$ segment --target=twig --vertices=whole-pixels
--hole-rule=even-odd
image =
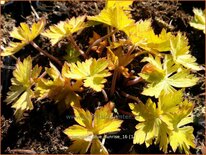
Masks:
[[[98,39],[90,46],[89,47],[86,52],[87,56],[88,55],[92,47],[97,45],[101,42],[109,37],[118,31],[117,29],[104,36]]]
[[[32,7],[31,0],[29,0],[30,6],[37,19],[39,19],[40,18],[33,6]]]
[[[10,150],[11,153],[15,153],[26,154],[36,154],[36,152],[32,150],[20,149],[14,149]]]
[[[83,59],[87,59],[88,58],[87,53],[85,54],[79,47],[76,43],[73,37],[70,35],[70,37],[69,35],[67,39],[71,42],[71,43],[76,50],[85,58]]]
[[[137,102],[138,103],[143,103],[138,97],[134,96],[131,95],[126,93],[127,92],[121,91],[121,95],[122,95],[127,98],[131,99]]]
[[[32,41],[31,40],[30,44],[41,53],[49,58],[54,61],[59,65],[62,66],[63,65],[61,61],[56,58],[52,55],[48,53],[42,49],[35,43]]]

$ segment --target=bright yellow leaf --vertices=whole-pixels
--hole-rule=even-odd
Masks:
[[[135,119],[139,122],[136,126],[136,131],[134,134],[134,138],[133,143],[141,144],[145,143],[148,148],[152,143],[159,144],[160,149],[167,153],[168,144],[171,145],[174,152],[176,151],[177,147],[180,147],[180,150],[184,150],[187,153],[189,153],[189,148],[194,146],[194,135],[192,134],[193,128],[190,126],[184,126],[193,121],[190,116],[192,109],[192,103],[190,103],[186,100],[183,100],[183,91],[181,90],[173,93],[161,95],[157,104],[150,99],[147,100],[146,104],[141,103],[135,104],[130,103],[129,105],[132,112],[135,116]]]
[[[189,50],[190,46],[188,44],[188,40],[185,35],[184,36],[181,32],[177,32],[179,33],[175,36],[171,37],[170,42],[171,50],[170,48],[173,58],[173,59],[176,64],[180,64],[185,67],[189,69],[196,70],[200,70],[200,68],[196,62],[196,58],[191,55]]]
[[[58,102],[58,107],[60,111],[61,112],[70,107],[71,105],[80,106],[80,101],[81,97],[75,92],[80,92],[84,89],[80,86],[82,86],[82,81],[80,80],[75,81],[77,82],[71,82],[71,79],[65,77],[64,74],[67,66],[65,64],[62,69],[62,73],[60,73],[58,69],[52,64],[50,64],[50,68],[46,68],[46,71],[48,75],[53,79],[51,80],[42,78],[40,79],[39,80],[35,89],[36,89],[36,95],[37,95],[39,100],[47,97],[52,99],[56,101],[57,104]]]
[[[105,58],[101,58],[97,60],[93,58],[89,58],[91,59],[87,59],[85,62],[81,62],[77,61],[76,65],[75,63],[67,64],[69,69],[65,74],[66,77],[73,79],[80,80],[84,80],[84,85],[85,87],[89,87],[93,89],[98,92],[102,90],[104,86],[103,84],[108,80],[104,79],[112,74],[108,71],[107,66],[108,68],[108,63],[106,59]]]
[[[64,132],[72,141],[73,139],[73,144],[70,146],[68,150],[74,153],[87,153],[90,147],[90,153],[94,153],[95,154],[99,153],[104,154],[108,154],[107,150],[106,149],[99,139],[98,136],[99,135],[107,133],[115,132],[120,130],[119,128],[121,125],[122,121],[117,119],[113,118],[112,114],[112,110],[110,104],[113,104],[109,102],[105,106],[101,107],[95,111],[94,116],[87,110],[82,109],[77,107],[73,107],[76,121],[79,125],[74,125],[64,130]]]
[[[149,55],[149,57],[145,57],[142,61],[143,62],[149,62],[150,66],[151,69],[143,70],[139,75],[145,80],[149,83],[145,89],[143,90],[142,94],[150,96],[154,96],[157,98],[163,93],[168,94],[175,91],[174,87],[178,88],[182,88],[194,86],[197,82],[198,80],[199,79],[192,74],[191,75],[189,70],[183,68],[179,68],[178,66],[174,64],[172,57],[168,55],[165,56],[163,64],[161,62],[160,58]]]
[[[90,16],[89,15],[88,20],[90,20],[106,24],[113,27],[117,28],[119,30],[124,30],[124,29],[132,24],[134,24],[134,20],[130,19],[126,14],[121,7],[107,7],[105,8],[101,11],[99,15],[94,16]]]
[[[10,90],[7,94],[7,97],[5,101],[8,103],[6,104],[11,104],[12,102],[12,108],[16,109],[15,110],[15,116],[17,121],[18,121],[23,117],[23,113],[26,111],[31,110],[33,109],[33,105],[31,100],[34,96],[34,93],[32,89],[31,88],[34,82],[38,77],[41,71],[41,67],[39,67],[36,65],[33,69],[32,66],[32,61],[31,57],[27,57],[27,58],[23,60],[23,62],[22,63],[19,59],[16,65],[16,69],[13,72],[13,76],[14,76],[11,80],[12,86],[10,86]]]
[[[118,7],[122,7],[124,11],[125,10],[131,10],[130,5],[132,5],[133,1],[134,0],[126,0],[128,1],[122,0],[106,0],[106,8]]]
[[[43,30],[46,23],[46,21],[43,17],[41,20],[36,23],[33,23],[31,28],[25,23],[20,23],[20,26],[18,28],[14,28],[14,30],[10,33],[11,37],[15,38],[16,39],[22,41],[20,42],[10,42],[8,47],[7,47],[1,52],[1,56],[6,56],[11,55],[16,53],[20,50],[31,41],[35,39]]]
[[[193,20],[189,23],[190,25],[191,26],[197,29],[202,30],[205,34],[205,25],[206,27],[205,22],[206,10],[203,11],[203,10],[195,8],[193,8],[193,11],[195,15],[194,16]]]
[[[85,21],[86,16],[80,16],[76,18],[74,17],[69,20],[59,22],[57,25],[53,25],[49,27],[46,31],[42,33],[42,35],[49,38],[51,42],[52,46],[54,45],[61,40],[73,34],[74,33],[79,31],[82,30],[87,27],[87,24],[83,21]]]
[[[26,44],[25,42],[10,42],[8,47],[3,50],[5,51],[1,52],[1,56],[7,56],[12,55],[16,53],[22,49]]]
[[[170,49],[170,40],[171,34],[169,31],[168,34],[164,28],[159,35],[156,35],[151,25],[151,19],[146,19],[148,20],[141,20],[132,25],[126,29],[125,28],[125,33],[126,33],[129,39],[133,44],[142,48],[148,51],[157,51],[162,52],[171,50]]]

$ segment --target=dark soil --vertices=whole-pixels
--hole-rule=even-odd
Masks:
[[[63,114],[59,116],[56,105],[52,101],[48,100],[41,101],[41,103],[34,100],[35,107],[33,111],[26,114],[25,119],[18,123],[15,123],[12,110],[10,105],[6,105],[3,101],[10,85],[10,79],[12,75],[12,68],[15,64],[15,59],[6,56],[3,60],[4,66],[1,70],[2,95],[1,100],[1,153],[48,153],[52,154],[61,153],[65,153],[71,143],[68,137],[62,131],[74,123],[75,121],[67,116],[73,112],[70,108]],[[153,1],[149,0],[144,2],[134,2],[132,6],[132,17],[136,20],[152,18],[153,27],[156,33],[160,32],[162,28],[174,32],[180,31],[185,32],[189,40],[191,53],[197,58],[197,62],[204,66],[205,60],[205,36],[201,31],[191,28],[188,24],[192,17],[192,8],[196,7],[204,9],[204,2],[195,2],[157,1]],[[90,15],[98,14],[104,6],[104,2],[80,2],[76,1],[60,2],[39,2],[32,2],[32,5],[40,17],[44,16],[47,20],[47,26],[58,23],[59,21],[85,14]],[[1,7],[2,13],[1,18],[1,29],[2,35],[1,42],[5,47],[11,39],[9,35],[14,26],[18,26],[20,22],[26,22],[30,24],[37,20],[32,10],[29,2],[10,2]],[[204,102],[205,82],[204,84],[205,74],[203,70],[196,74],[201,77],[199,83],[194,87],[186,89],[187,97],[195,103],[194,116],[195,119],[193,124],[197,147],[191,153],[201,153],[201,147],[204,141]],[[107,139],[105,145],[108,149],[110,153],[145,153],[149,154],[154,153],[164,153],[159,151],[159,147],[154,145],[147,148],[143,145],[132,145],[132,137],[135,129],[136,121],[130,118],[124,118],[127,122],[122,124],[122,130],[119,135],[126,138],[121,140],[111,139]],[[82,50],[89,48],[88,47],[89,36],[90,38],[93,30],[102,35],[106,34],[106,29],[100,25],[84,30],[80,36],[74,36]],[[58,57],[63,55],[67,44],[64,40],[60,42],[52,48],[49,41],[40,36],[36,40],[39,46],[48,51],[52,51],[52,54]],[[24,58],[29,55],[35,56],[34,63],[46,66],[50,63],[47,58],[39,54],[30,46],[26,46],[22,51],[14,55],[18,57]],[[92,111],[98,105],[90,104],[104,101],[102,94],[94,94],[88,90],[87,94],[81,94],[84,103],[83,107],[86,107]],[[142,91],[141,83],[133,87],[123,88],[120,81],[116,89],[122,89],[129,94],[134,95]],[[128,100],[117,93],[113,99],[119,107],[129,110],[127,106]],[[138,72],[140,69],[139,65],[140,59],[133,62],[129,67]],[[168,153],[173,153],[170,149]]]

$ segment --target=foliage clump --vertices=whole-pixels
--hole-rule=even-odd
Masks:
[[[189,124],[193,122],[192,113],[194,104],[184,97],[184,88],[196,85],[198,78],[194,73],[202,69],[196,62],[196,58],[191,55],[189,43],[187,37],[182,32],[172,33],[163,28],[160,34],[155,34],[154,30],[151,25],[151,19],[142,20],[135,22],[130,14],[132,1],[124,2],[111,1],[107,0],[105,8],[96,16],[85,16],[74,17],[50,26],[45,30],[46,21],[44,17],[30,27],[25,23],[21,23],[19,27],[14,29],[11,33],[11,37],[16,38],[22,42],[11,42],[0,55],[5,56],[13,55],[21,50],[25,45],[30,44],[38,51],[50,59],[50,67],[36,66],[32,68],[32,58],[29,56],[22,61],[18,60],[11,80],[12,84],[6,98],[5,102],[12,105],[15,110],[15,116],[17,121],[21,120],[25,111],[32,110],[34,107],[31,99],[41,100],[47,98],[54,100],[57,105],[61,113],[72,106],[74,113],[74,119],[78,124],[68,127],[64,132],[73,142],[68,151],[75,153],[96,153],[109,154],[103,142],[106,138],[105,134],[110,133],[115,133],[121,130],[121,125],[123,121],[113,117],[113,109],[119,110],[118,103],[112,103],[112,97],[130,82],[129,86],[143,82],[145,86],[141,94],[137,93],[136,96],[142,95],[149,99],[144,103],[138,99],[138,103],[128,103],[132,113],[138,122],[134,135],[133,144],[141,144],[145,143],[147,147],[153,144],[159,144],[159,148],[165,153],[167,153],[169,144],[174,152],[179,148],[181,152],[190,153],[190,147],[195,148],[193,129]],[[55,49],[58,42],[67,39],[68,45],[67,55],[60,59],[56,58],[50,52],[42,50],[33,40],[39,35],[48,38]],[[89,47],[85,52],[80,48],[73,37],[74,34],[81,35],[81,31],[101,23],[108,28],[108,33],[102,37],[94,31],[93,36],[88,43]],[[94,93],[103,93],[106,101],[110,101],[106,105],[102,102],[100,107],[97,107],[93,115],[90,111],[82,109],[84,102],[81,95],[89,90]],[[190,24],[194,27],[205,31],[202,26],[206,23],[200,10],[194,9],[195,16],[194,20]],[[139,73],[135,73],[130,70],[132,62],[141,55],[145,57],[139,62],[139,66],[143,66]],[[120,39],[115,36],[119,32],[123,33],[126,37]],[[115,85],[120,79],[124,82],[120,87]],[[104,135],[101,143],[98,135]],[[154,97],[159,101],[153,101]],[[97,52],[91,54],[92,50]]]

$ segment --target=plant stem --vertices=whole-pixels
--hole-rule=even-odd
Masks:
[[[54,61],[59,65],[62,66],[63,65],[61,61],[56,58],[52,55],[40,48],[37,44],[32,41],[29,43],[37,50],[41,53],[49,58]]]
[[[112,96],[114,94],[115,90],[116,82],[118,74],[118,70],[115,69],[113,74],[112,81],[112,85],[110,91],[110,96]]]
[[[131,55],[135,48],[135,46],[133,44],[129,49],[127,53],[126,54],[127,56]]]
[[[138,97],[134,96],[131,95],[126,93],[127,92],[121,91],[121,95],[122,95],[127,98],[131,99],[137,102],[138,103],[143,103]]]
[[[105,102],[108,102],[108,98],[107,94],[103,88],[102,91],[101,91],[104,97]]]
[[[70,35],[70,37],[69,35],[67,39],[71,42],[71,43],[76,50],[85,58],[83,59],[87,59],[88,58],[87,54],[84,53],[79,47],[76,43],[72,35]]]
[[[97,45],[101,42],[109,37],[118,31],[117,29],[104,36],[98,39],[90,46],[89,47],[86,52],[87,56],[93,46]]]
[[[112,34],[111,38],[112,36],[112,42],[116,42],[116,39],[115,34]],[[111,33],[113,29],[113,27],[108,27],[110,31]]]
[[[106,144],[105,143],[105,142],[107,135],[104,135],[102,141],[102,145]]]
[[[135,54],[136,58],[137,57],[143,54],[148,53],[148,51],[141,51]]]
[[[118,109],[119,113],[126,115],[128,115],[134,117],[135,117],[131,112],[127,112],[121,109]]]
[[[126,86],[129,86],[134,85],[142,81],[143,79],[140,77],[138,77],[132,80],[127,81]]]

